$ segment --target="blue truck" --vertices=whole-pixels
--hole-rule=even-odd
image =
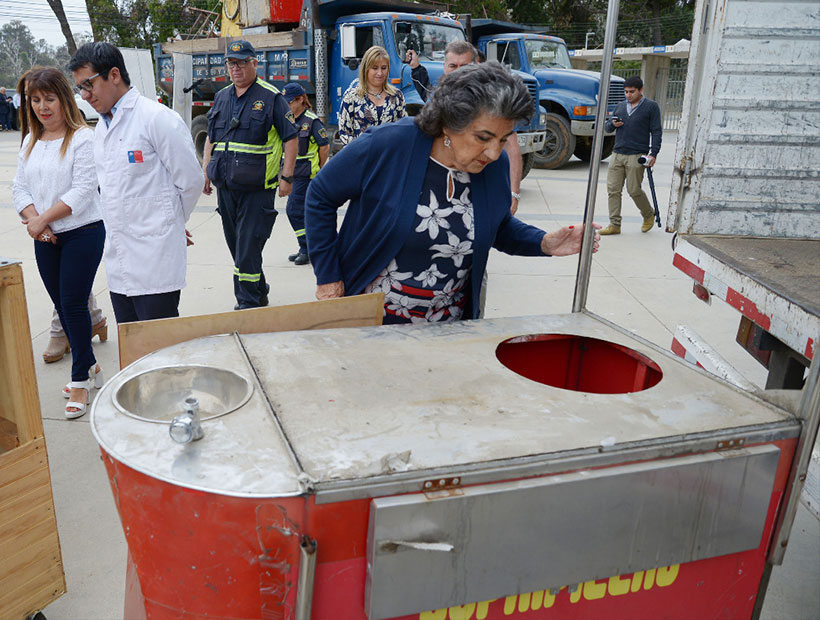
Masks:
[[[343,94],[357,75],[359,64],[365,51],[373,45],[383,46],[390,56],[390,82],[403,92],[410,115],[416,114],[423,104],[414,86],[409,65],[404,62],[408,48],[416,50],[433,83],[443,74],[444,47],[453,40],[466,40],[465,27],[454,15],[437,13],[434,5],[396,0],[293,0],[301,5],[300,22],[293,24],[277,23],[275,11],[257,17],[260,24],[243,22],[240,30],[225,27],[223,15],[223,33],[234,31],[235,36],[169,42],[154,45],[157,84],[170,95],[174,84],[174,53],[190,54],[192,58],[193,103],[191,110],[191,131],[200,156],[205,144],[206,115],[218,90],[229,84],[224,65],[224,50],[233,39],[242,38],[251,42],[257,51],[258,73],[262,78],[280,87],[289,82],[300,82],[313,102],[315,111],[326,124],[329,134],[336,135],[338,111]],[[530,123],[517,127],[525,174],[532,167],[537,151],[541,151],[545,140],[546,114],[537,104],[538,84],[532,76],[520,74],[533,96],[533,115]],[[280,28],[294,26],[287,31]]]
[[[600,78],[600,73],[573,69],[565,42],[557,37],[531,32],[523,32],[520,25],[492,20],[477,19],[471,22],[472,41],[488,59],[497,60],[514,69],[532,76],[538,81],[538,102],[546,111],[546,138],[543,148],[535,153],[535,167],[553,169],[563,167],[573,155],[584,161],[590,161]],[[607,115],[611,114],[617,104],[625,99],[623,78],[612,76],[607,101]],[[611,155],[614,144],[614,131],[605,135],[603,145],[603,159]]]

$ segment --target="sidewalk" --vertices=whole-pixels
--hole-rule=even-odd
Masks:
[[[63,416],[65,401],[59,392],[69,378],[70,357],[48,366],[42,360],[52,308],[35,265],[32,244],[13,208],[11,191],[20,133],[0,133],[0,257],[22,260],[33,348],[44,421],[68,592],[44,611],[50,620],[114,620],[123,616],[126,546],[98,448],[89,430],[89,415],[69,422]],[[764,369],[734,342],[739,318],[737,312],[717,300],[711,307],[694,298],[691,281],[672,266],[671,236],[656,228],[642,235],[640,214],[624,191],[622,235],[605,237],[593,264],[587,308],[593,312],[667,349],[677,324],[689,324],[745,376],[760,386],[765,381]],[[571,312],[578,257],[534,259],[491,253],[486,314],[487,318]],[[182,316],[232,310],[235,302],[232,291],[232,262],[222,234],[214,196],[202,196],[188,225],[196,244],[189,249],[187,288],[182,291],[180,310]],[[820,525],[801,505],[784,566],[774,569],[763,617],[768,620],[810,620],[820,617]],[[582,220],[589,166],[575,159],[559,171],[533,170],[522,183],[519,217],[528,223],[547,229]],[[264,254],[266,279],[271,283],[270,303],[277,305],[312,301],[315,284],[310,266],[294,266],[286,257],[298,248],[279,199],[279,218]],[[101,265],[93,289],[110,325],[108,343],[94,343],[95,353],[108,378],[118,370],[116,327],[106,286],[105,271]],[[668,199],[676,134],[668,133],[654,172],[663,223]],[[598,222],[606,226],[606,162],[599,179],[596,209]]]

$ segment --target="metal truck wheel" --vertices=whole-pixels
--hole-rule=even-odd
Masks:
[[[569,122],[564,117],[548,112],[546,124],[546,139],[542,150],[535,153],[535,166],[544,169],[553,169],[560,168],[568,162],[575,150],[576,138],[571,134]]]
[[[191,125],[191,134],[195,147],[196,153],[200,163],[202,163],[204,155],[204,149],[207,136],[207,115],[203,114],[193,118]]]
[[[583,161],[589,162],[591,159],[591,155],[592,137],[585,137],[582,139],[577,140],[576,149],[575,147],[574,155]],[[606,159],[612,154],[615,141],[615,136],[608,136],[604,138],[602,153],[602,160]]]
[[[531,170],[534,164],[535,160],[535,152],[531,152],[522,155],[522,161],[523,163],[521,179],[523,180],[528,174]]]

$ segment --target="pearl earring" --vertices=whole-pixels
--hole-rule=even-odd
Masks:
[[[445,147],[450,148],[451,144],[450,138],[445,133],[444,141],[443,141]]]

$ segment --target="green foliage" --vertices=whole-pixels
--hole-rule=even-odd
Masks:
[[[496,19],[504,21],[509,21],[509,14],[507,8],[507,3],[503,0],[459,0],[447,4],[447,10],[453,13],[462,14],[470,14],[474,19],[485,18]]]
[[[57,50],[51,46],[43,39],[35,40],[27,25],[18,19],[0,26],[0,86],[4,86],[8,89],[15,88],[21,74],[35,65],[54,66],[62,66],[59,61]]]
[[[94,40],[104,40],[123,47],[151,48],[153,44],[172,38],[192,34],[198,16],[187,8],[192,7],[209,10],[215,9],[216,0],[85,0],[92,25]]]

